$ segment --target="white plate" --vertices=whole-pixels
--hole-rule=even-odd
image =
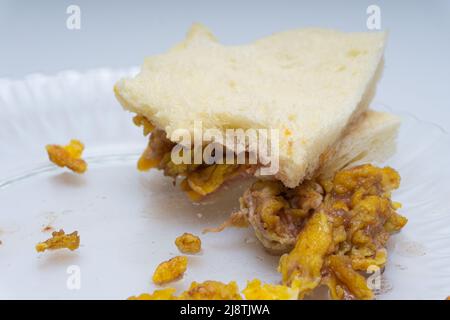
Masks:
[[[123,75],[134,73],[136,69],[114,71],[102,69],[86,73],[66,72],[50,77],[39,75],[28,76],[24,81],[0,80],[0,241],[0,298],[108,298],[123,299],[131,295],[155,290],[150,277],[157,264],[177,254],[173,240],[184,231],[200,234],[203,228],[218,225],[238,206],[238,197],[246,186],[238,183],[200,205],[193,204],[159,172],[139,173],[135,168],[136,158],[147,143],[139,128],[132,126],[131,115],[121,109],[112,92],[112,84]],[[402,177],[402,186],[393,198],[405,204],[401,212],[410,219],[403,231],[390,240],[389,263],[383,275],[382,299],[443,299],[450,294],[450,169],[450,138],[442,129],[396,110],[390,110],[403,118],[397,155],[387,163],[397,169]],[[248,279],[258,278],[275,284],[280,279],[276,269],[278,258],[265,253],[249,229],[229,229],[221,233],[204,235],[202,255],[191,257],[185,278],[174,285],[181,290],[186,288],[190,282],[211,279],[225,281],[236,280],[242,288]],[[49,164],[44,146],[49,143],[65,143],[72,138],[78,138],[86,144],[85,156],[89,164],[88,173],[80,176]],[[68,232],[78,230],[81,236],[81,248],[73,253],[65,250],[39,254],[33,249],[36,243],[49,237],[49,233],[42,230],[47,224],[56,229],[63,228]],[[80,289],[73,288],[74,270],[80,270]]]

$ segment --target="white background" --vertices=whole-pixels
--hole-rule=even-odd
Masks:
[[[348,31],[366,31],[366,10],[369,4],[376,4],[381,7],[382,28],[390,31],[386,57],[386,65],[384,75],[380,83],[376,100],[398,110],[409,110],[421,119],[431,121],[450,131],[450,105],[448,93],[450,88],[450,1],[304,1],[215,1],[211,0],[199,1],[91,1],[72,0],[36,1],[0,0],[0,78],[5,77],[19,79],[30,73],[40,72],[50,74],[67,69],[84,70],[101,67],[123,67],[141,64],[144,56],[162,52],[181,39],[191,23],[197,21],[208,25],[223,43],[230,44],[244,43],[277,31],[300,27],[315,26],[336,28]],[[81,30],[75,31],[66,29],[66,9],[71,3],[81,6]]]

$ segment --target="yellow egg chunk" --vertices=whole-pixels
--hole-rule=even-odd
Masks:
[[[278,270],[282,275],[283,284],[294,287],[300,290],[300,296],[301,298],[319,285],[321,280],[321,272],[326,255],[332,242],[332,228],[327,215],[323,212],[319,211],[312,216],[298,237],[297,243],[294,249],[288,254],[283,255],[280,259]]]
[[[50,161],[60,167],[66,167],[75,172],[80,174],[84,173],[87,169],[87,164],[85,160],[81,159],[81,156],[84,149],[84,145],[80,141],[76,140],[71,140],[69,144],[65,146],[55,145],[47,145],[46,148]]]
[[[184,191],[191,201],[196,202],[198,202],[204,198],[204,195],[200,194],[193,190],[191,188],[188,183],[187,179],[184,179],[180,184],[180,188]]]
[[[240,166],[238,165],[218,164],[213,165],[209,165],[203,169],[199,169],[192,172],[188,174],[187,181],[191,189],[200,194],[204,196],[213,192],[217,190],[224,182],[226,180],[234,176],[237,172]]]
[[[80,242],[80,238],[77,231],[75,231],[69,234],[65,234],[64,230],[53,231],[51,238],[43,242],[38,243],[35,248],[37,252],[43,252],[46,250],[50,250],[61,249],[66,248],[72,251],[78,249]]]
[[[188,290],[184,292],[180,295],[179,299],[186,300],[241,300],[242,298],[239,292],[239,289],[236,282],[232,281],[227,284],[217,281],[209,281],[211,280],[201,283],[193,282]]]
[[[229,282],[228,284],[217,281],[208,280],[201,283],[196,282],[192,282],[188,290],[184,291],[178,297],[173,294],[177,291],[173,288],[167,288],[159,290],[156,290],[152,293],[144,293],[137,296],[132,296],[127,299],[132,300],[242,300],[242,296],[240,295],[238,285],[233,281]]]
[[[328,265],[330,269],[338,280],[350,293],[359,299],[365,300],[369,300],[373,299],[374,295],[371,289],[367,286],[367,282],[365,278],[360,274],[352,268],[351,261],[349,257],[340,255],[333,255],[328,258]]]
[[[248,166],[244,165],[228,164],[183,163],[176,163],[172,161],[172,151],[176,144],[169,139],[164,131],[155,127],[144,115],[136,115],[133,119],[134,124],[144,128],[144,135],[150,135],[148,144],[137,163],[137,167],[139,171],[147,171],[151,169],[156,168],[163,171],[164,175],[174,178],[183,177],[180,187],[186,193],[191,201],[198,202],[207,195],[212,193],[218,189],[227,181],[240,174],[244,173]],[[181,149],[180,154],[181,156],[185,149]]]
[[[160,159],[149,159],[142,155],[139,159],[137,165],[138,170],[141,171],[147,171],[153,168],[157,167],[160,162]]]
[[[185,272],[187,268],[188,261],[187,257],[183,256],[177,256],[167,261],[165,261],[159,264],[154,273],[152,279],[154,283],[159,285],[163,284],[177,280],[181,278]]]
[[[155,128],[155,127],[146,117],[139,115],[137,115],[133,117],[133,121],[136,126],[142,126],[143,128],[143,132],[144,136],[146,136],[152,132]]]
[[[382,168],[367,164],[339,171],[331,180],[320,182],[325,192],[322,202],[313,214],[308,218],[298,234],[295,246],[290,253],[282,256],[280,260],[279,267],[284,284],[300,290],[299,295],[301,299],[311,291],[322,284],[328,286],[332,299],[373,299],[374,295],[371,289],[366,285],[366,280],[358,271],[368,271],[370,267],[381,268],[387,263],[387,242],[391,234],[400,230],[407,223],[407,219],[396,212],[400,205],[391,201],[391,191],[399,187],[400,175],[393,169],[388,167]]]
[[[172,300],[176,299],[176,296],[174,296],[176,289],[172,288],[164,288],[166,289],[155,290],[152,294],[144,293],[137,296],[132,296],[127,299],[130,300]]]
[[[176,238],[175,243],[180,252],[188,254],[194,254],[200,252],[201,248],[201,240],[199,237],[189,233],[184,233],[184,234]]]
[[[255,279],[248,282],[246,288],[242,291],[244,295],[247,300],[296,300],[298,297],[299,290],[282,285],[262,284],[259,279]]]

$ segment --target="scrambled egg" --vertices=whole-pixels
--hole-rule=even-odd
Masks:
[[[239,292],[239,289],[236,283],[232,281],[227,284],[217,281],[208,280],[201,283],[192,282],[188,290],[184,291],[178,296],[174,295],[176,290],[173,288],[168,288],[160,290],[156,290],[150,294],[145,293],[137,296],[130,297],[127,299],[134,300],[203,300],[241,300],[242,298]]]
[[[176,164],[171,161],[171,152],[175,144],[167,138],[166,134],[163,130],[155,129],[155,127],[148,119],[140,115],[133,117],[133,122],[138,126],[142,126],[144,131],[144,135],[151,134],[148,145],[139,159],[137,165],[138,170],[143,171],[147,171],[153,168],[157,168],[163,171],[165,175],[175,178],[179,176],[184,178],[181,183],[181,187],[192,201],[199,201],[205,196],[217,190],[226,181],[244,172],[248,167],[244,165],[226,164]]]
[[[219,164],[205,166],[204,168],[200,168],[188,174],[186,179],[189,186],[193,191],[203,196],[211,193],[218,189],[224,182],[225,180],[233,177],[238,171],[240,167],[239,165]]]
[[[392,202],[390,198],[392,190],[398,188],[400,182],[400,178],[397,172],[390,168],[378,168],[371,165],[365,165],[338,172],[332,180],[320,182],[326,193],[322,204],[307,221],[298,236],[296,245],[290,253],[282,256],[279,265],[279,271],[282,275],[283,284],[299,289],[300,298],[321,284],[328,285],[331,297],[335,299],[373,299],[373,293],[367,286],[365,278],[356,271],[366,271],[369,266],[374,265],[382,268],[386,262],[387,256],[385,247],[390,234],[400,230],[406,223],[407,219],[396,212],[397,204]]]
[[[180,252],[188,254],[194,254],[200,252],[201,248],[201,239],[198,237],[192,234],[188,233],[184,233],[184,234],[176,238],[175,243]]]
[[[53,145],[47,145],[46,148],[50,161],[61,167],[66,167],[75,172],[80,174],[84,173],[87,169],[87,164],[81,157],[82,153],[84,149],[84,145],[80,141],[76,140],[71,140],[69,144],[65,146]]]
[[[202,283],[193,282],[188,290],[182,293],[179,298],[183,300],[241,300],[242,298],[239,292],[239,289],[236,282],[232,281],[227,284],[217,281],[206,281]]]
[[[330,294],[333,299],[342,299],[355,297],[359,299],[368,300],[373,299],[374,296],[372,290],[367,285],[366,278],[352,268],[351,260],[348,256],[342,255],[333,255],[327,258],[327,266],[331,272],[329,279],[325,282],[330,290]]]
[[[305,294],[317,287],[320,283],[321,279],[321,271],[324,264],[325,258],[333,239],[332,228],[327,216],[323,211],[319,211],[312,216],[298,237],[295,248],[289,254],[283,255],[280,259],[278,270],[282,275],[282,281],[284,285],[287,285],[299,290],[300,298],[303,298]]]
[[[289,297],[297,295],[302,298],[320,285],[328,286],[332,299],[373,299],[373,293],[367,286],[365,279],[358,271],[366,271],[369,266],[383,267],[387,260],[386,244],[391,234],[399,231],[407,223],[407,219],[395,211],[402,205],[391,201],[391,191],[399,187],[400,179],[398,173],[390,168],[378,168],[371,165],[364,165],[338,172],[333,179],[325,180],[307,181],[295,189],[287,189],[279,181],[258,181],[252,186],[249,195],[253,199],[252,204],[259,217],[265,236],[274,241],[282,239],[286,248],[294,246],[291,252],[281,256],[278,269],[282,276],[282,286],[263,284],[258,280],[250,281],[243,294],[249,299]],[[206,164],[191,165],[187,164],[176,165],[171,161],[170,153],[175,144],[168,139],[164,131],[158,130],[144,117],[138,115],[133,119],[136,125],[143,126],[145,135],[151,134],[148,146],[137,163],[140,170],[156,168],[164,171],[165,175],[175,178],[179,176],[185,177],[180,186],[192,200],[197,201],[216,190],[227,180],[239,174],[248,168],[242,165]],[[155,283],[164,283],[180,277],[186,269],[187,260],[183,263],[169,261],[161,264],[155,272],[154,279]],[[224,292],[228,285],[212,281],[199,284],[194,282],[189,290],[183,293],[180,298],[194,297],[203,294],[216,297],[217,292]],[[206,231],[219,231],[229,225],[237,224],[246,225],[245,215],[239,214],[218,228]],[[243,207],[248,210],[247,204],[243,196]]]
[[[321,185],[313,181],[306,181],[296,188],[292,189],[286,188],[280,181],[266,180],[259,180],[252,185],[244,194],[240,199],[241,208],[241,212],[247,215],[251,211],[254,216],[252,226],[258,229],[257,233],[264,235],[265,240],[272,241],[282,247],[287,249],[292,248],[295,244],[295,239],[301,229],[304,225],[306,219],[322,204],[324,191]]]
[[[170,287],[165,289],[155,290],[152,294],[144,293],[137,296],[132,296],[127,299],[129,300],[172,300],[176,299],[176,295],[175,297],[174,294],[176,291],[176,289]]]
[[[141,115],[137,115],[133,117],[133,121],[135,125],[140,127],[141,125],[143,128],[143,132],[144,136],[146,136],[150,134],[155,128],[155,126],[145,117]]]
[[[180,185],[181,190],[183,190],[189,198],[191,200],[195,202],[197,202],[203,199],[204,197],[203,195],[198,193],[195,191],[190,187],[187,179],[183,179]]]
[[[160,290],[155,290],[152,294],[146,293],[130,297],[127,299],[134,300],[220,300],[242,300],[242,296],[239,291],[238,285],[233,280],[227,284],[217,281],[208,280],[201,283],[192,282],[189,289],[176,296],[174,288],[167,288]],[[246,287],[242,292],[246,300],[288,300],[297,299],[298,295],[298,289],[294,289],[284,285],[263,284],[258,278],[248,282]]]
[[[282,285],[262,284],[259,279],[255,279],[248,282],[246,288],[242,291],[244,295],[247,300],[296,300],[298,297],[299,290],[288,286]]]
[[[37,252],[43,252],[46,250],[50,250],[66,248],[72,251],[78,249],[80,242],[80,238],[77,231],[75,231],[69,234],[65,234],[64,230],[53,231],[51,238],[43,242],[37,244],[35,248]]]
[[[182,277],[184,274],[187,268],[188,261],[187,257],[183,256],[177,256],[169,260],[160,263],[154,272],[152,279],[154,283],[159,285],[174,281]]]

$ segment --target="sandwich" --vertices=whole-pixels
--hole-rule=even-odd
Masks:
[[[367,286],[359,272],[373,266],[382,268],[386,262],[386,243],[392,233],[399,231],[407,220],[396,212],[400,205],[391,200],[391,191],[399,187],[400,177],[391,167],[379,168],[371,164],[385,161],[395,150],[395,140],[400,123],[398,118],[388,113],[372,111],[369,107],[383,69],[383,58],[386,36],[384,32],[347,33],[324,29],[298,29],[275,34],[245,45],[223,46],[206,27],[194,23],[184,40],[163,54],[146,58],[139,74],[133,78],[120,79],[114,87],[115,96],[125,109],[135,114],[133,120],[149,138],[148,145],[138,161],[138,169],[144,171],[154,168],[173,178],[193,201],[200,201],[229,181],[240,177],[255,176],[257,181],[240,197],[240,210],[214,232],[229,226],[251,225],[263,246],[272,253],[281,255],[279,268],[283,284],[297,289],[301,299],[322,284],[328,286],[332,299],[354,298],[373,299],[373,291]]]
[[[130,79],[123,79],[116,83],[114,90],[118,100],[126,110],[136,114],[135,124],[145,126],[144,133],[154,132],[138,164],[139,169],[144,170],[157,167],[170,177],[185,177],[181,185],[194,199],[199,199],[215,191],[227,180],[242,174],[257,174],[267,166],[268,158],[260,155],[257,163],[249,166],[196,163],[190,164],[173,164],[168,153],[179,141],[178,131],[182,129],[193,136],[196,122],[201,122],[202,128],[219,131],[225,136],[228,129],[269,129],[278,131],[278,169],[272,176],[288,187],[296,187],[302,181],[314,176],[325,156],[342,137],[349,125],[358,121],[363,113],[367,110],[383,68],[383,55],[386,33],[344,33],[336,31],[319,29],[304,29],[281,32],[246,45],[236,46],[225,46],[219,43],[209,30],[198,24],[194,24],[183,41],[164,54],[146,58],[139,75]],[[242,142],[246,152],[250,149],[246,142]],[[269,136],[268,146],[272,145],[273,136]]]

